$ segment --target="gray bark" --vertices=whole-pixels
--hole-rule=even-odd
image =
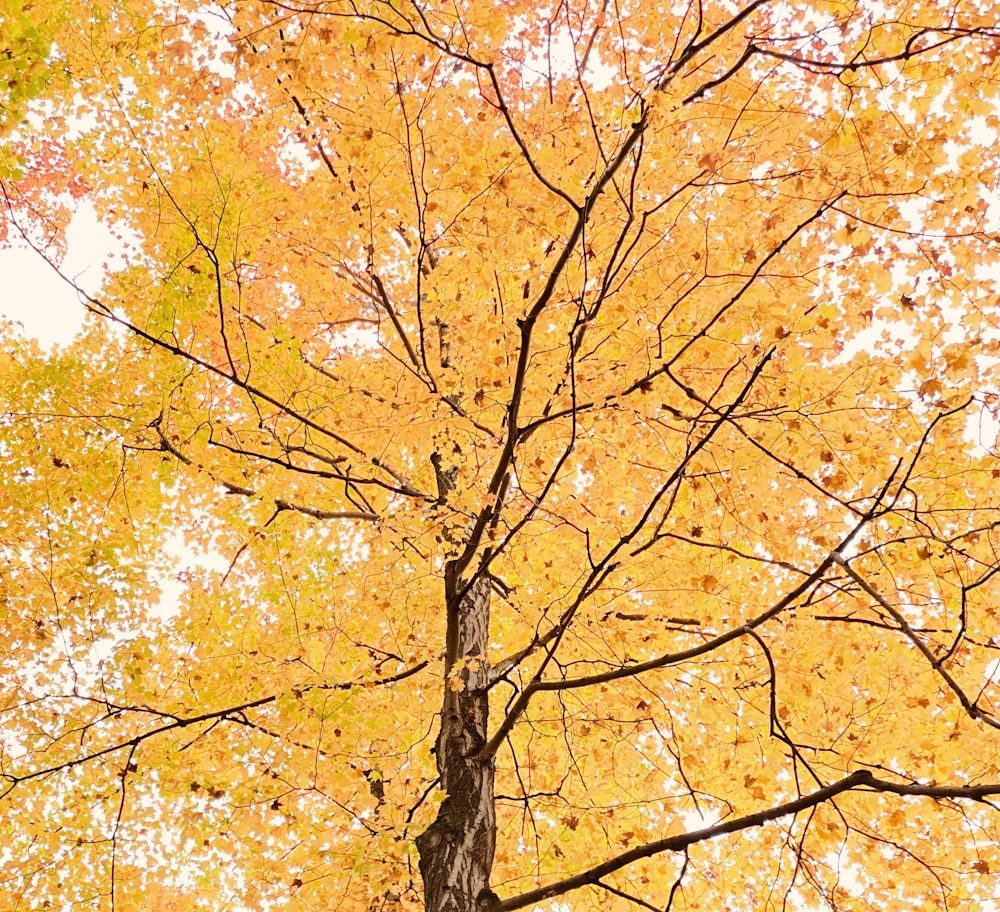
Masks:
[[[461,598],[465,584],[449,569],[446,579],[448,622],[445,689],[436,754],[441,787],[446,794],[434,822],[416,839],[427,912],[486,912],[496,900],[488,885],[495,850],[494,761],[481,759],[477,755],[487,741],[489,668],[487,662],[490,598],[490,583],[486,573],[476,580]]]

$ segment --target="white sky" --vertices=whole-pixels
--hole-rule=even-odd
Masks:
[[[55,273],[51,267],[27,245],[17,242],[13,229],[9,237],[11,248],[0,250],[0,316],[21,323],[27,335],[34,337],[46,348],[71,341],[82,323],[84,311],[75,291]],[[62,267],[65,274],[73,278],[88,292],[97,292],[104,272],[103,264],[121,250],[121,244],[108,229],[97,220],[94,209],[88,203],[81,203],[67,231],[67,255]]]

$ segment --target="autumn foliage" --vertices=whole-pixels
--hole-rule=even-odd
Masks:
[[[0,397],[0,908],[124,910],[847,910],[981,909],[995,895],[1000,862],[1000,310],[997,299],[1000,150],[1000,4],[955,2],[558,3],[380,0],[52,3],[35,7],[7,1],[0,26],[2,230],[26,238],[57,268],[74,198],[86,197],[131,245],[128,263],[81,303],[89,318],[73,345],[46,353],[11,329],[4,335]]]

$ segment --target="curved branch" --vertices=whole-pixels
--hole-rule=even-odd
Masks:
[[[720,822],[707,827],[648,843],[613,857],[580,873],[541,888],[523,893],[501,901],[499,908],[505,912],[530,906],[586,886],[597,885],[601,879],[637,861],[665,852],[682,852],[695,844],[754,827],[819,806],[848,791],[882,792],[904,796],[983,801],[989,796],[1000,795],[1000,783],[959,786],[943,786],[899,783],[878,779],[867,769],[859,769],[838,781],[795,799],[764,810]]]
[[[155,430],[159,438],[161,450],[169,453],[182,463],[202,471],[229,493],[256,499],[260,497],[256,490],[238,485],[218,477],[206,467],[193,461],[169,440],[162,427],[163,412],[149,426]],[[376,512],[357,510],[325,510],[294,502],[281,498],[275,498],[274,503],[277,511],[290,511],[297,512],[319,519],[344,519],[376,521],[380,518]],[[337,474],[332,477],[342,477]]]

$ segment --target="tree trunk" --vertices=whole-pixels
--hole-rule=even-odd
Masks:
[[[488,680],[487,647],[490,601],[490,581],[485,573],[473,583],[464,597],[459,597],[465,585],[450,568],[446,578],[448,625],[445,689],[436,754],[441,787],[446,794],[436,819],[416,840],[427,912],[490,912],[497,899],[488,887],[495,849],[494,762],[477,756],[487,739],[488,711]]]

